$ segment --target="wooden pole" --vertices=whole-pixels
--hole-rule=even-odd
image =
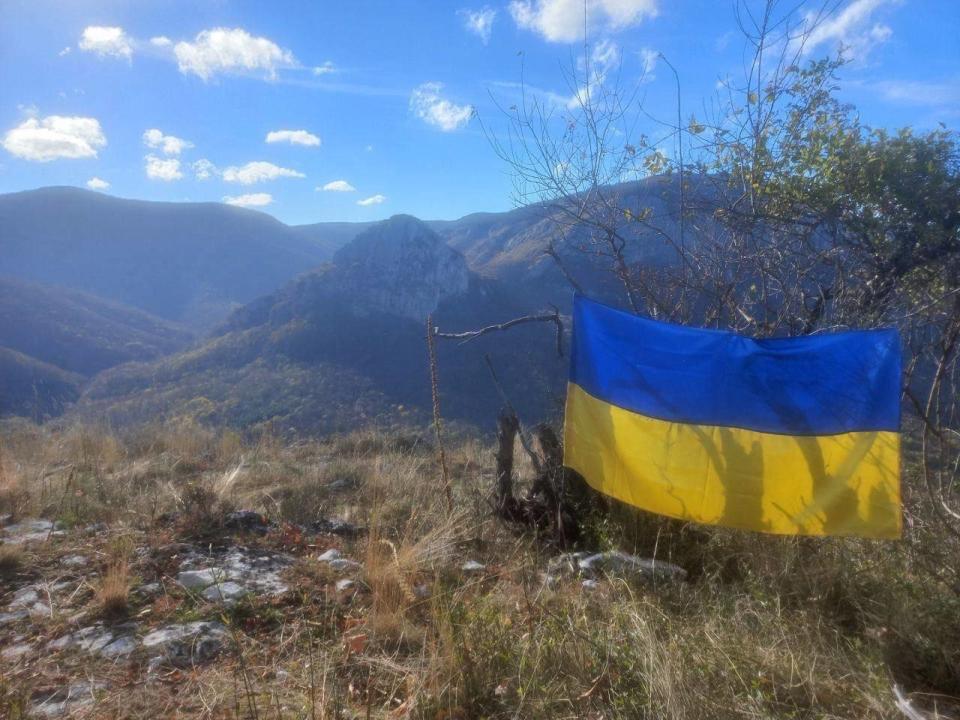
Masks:
[[[448,512],[453,512],[452,490],[442,438],[440,403],[438,380],[438,368],[436,354],[436,344],[435,339],[436,329],[433,323],[432,314],[427,316],[427,340],[432,398],[433,421],[445,495],[447,504]]]

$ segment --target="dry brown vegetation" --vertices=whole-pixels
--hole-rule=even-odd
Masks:
[[[269,436],[251,440],[189,424],[174,424],[124,436],[86,426],[58,430],[18,424],[3,428],[0,513],[61,520],[67,533],[7,554],[16,558],[5,581],[10,591],[27,583],[71,583],[46,615],[17,630],[36,650],[17,662],[0,661],[0,715],[19,718],[37,697],[77,679],[101,682],[94,703],[74,708],[76,717],[297,718],[377,717],[386,718],[901,718],[892,689],[901,686],[914,705],[950,718],[960,695],[960,596],[953,583],[958,546],[926,519],[922,496],[907,495],[908,531],[903,542],[779,538],[671,523],[617,506],[589,521],[589,548],[615,547],[675,562],[691,573],[688,582],[651,586],[610,579],[587,591],[575,577],[544,582],[550,552],[532,538],[515,537],[492,518],[488,497],[493,488],[493,449],[478,441],[447,448],[457,512],[449,515],[432,447],[419,440],[366,433],[325,441],[284,442]],[[42,650],[80,617],[101,620],[138,623],[141,634],[165,622],[223,618],[231,635],[228,650],[209,664],[150,675],[141,656],[114,662],[72,650]],[[297,561],[285,572],[290,591],[278,597],[249,596],[225,610],[183,590],[174,580],[179,543],[211,545],[233,543],[292,553]],[[237,535],[222,527],[227,509],[256,509],[278,524],[265,536]],[[367,525],[368,534],[355,540],[305,533],[298,526],[329,515]],[[337,591],[338,575],[315,557],[331,547],[362,563],[353,588]],[[92,560],[73,574],[63,571],[62,558],[78,552]],[[136,592],[142,582],[159,582],[164,591],[149,600]],[[467,558],[486,564],[482,573],[460,570]],[[2,628],[0,647],[14,643],[13,630]]]

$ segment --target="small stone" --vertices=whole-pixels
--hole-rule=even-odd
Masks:
[[[143,638],[142,643],[147,650],[155,649],[161,652],[160,656],[150,661],[150,669],[155,669],[164,663],[183,668],[208,661],[221,652],[227,637],[226,627],[217,622],[197,622],[168,626],[153,631]]]
[[[575,552],[573,553],[564,553],[549,560],[547,567],[548,574],[555,575],[576,575],[579,570],[579,561],[584,558],[588,557],[590,553],[582,552]]]
[[[14,593],[13,597],[8,605],[9,609],[18,609],[32,606],[39,602],[39,594],[33,586],[27,586]]]
[[[77,708],[92,704],[95,700],[95,693],[106,688],[106,684],[97,682],[78,682],[57,690],[33,706],[33,713],[46,717],[58,717]]]
[[[626,578],[631,577],[643,580],[668,581],[673,580],[685,580],[687,575],[686,571],[680,567],[664,561],[642,558],[618,551],[607,551],[579,559],[579,568],[582,574],[589,576],[603,575]]]
[[[191,570],[180,572],[177,576],[177,582],[187,589],[200,589],[205,588],[213,584],[223,577],[224,573],[216,569],[203,569],[201,570]]]
[[[16,610],[16,611],[4,613],[0,613],[0,626],[4,626],[18,622],[29,617],[30,613],[26,610]]]
[[[335,587],[337,592],[342,592],[353,589],[355,585],[355,581],[351,579],[341,579],[336,582]]]
[[[94,654],[100,651],[114,640],[114,635],[110,630],[100,627],[92,627],[79,630],[77,634],[76,644],[80,649]]]
[[[316,558],[321,562],[328,562],[339,559],[343,556],[338,549],[334,548],[330,548]]]
[[[147,597],[159,594],[161,590],[161,584],[154,582],[144,584],[135,589],[135,592],[142,596]]]
[[[485,565],[474,560],[468,560],[461,566],[461,570],[466,573],[476,573],[484,571],[487,567]]]
[[[0,655],[4,660],[13,662],[28,654],[32,651],[32,646],[26,643],[21,643],[5,648],[0,654]]]
[[[10,543],[17,544],[29,542],[46,540],[50,535],[55,533],[57,526],[53,523],[47,520],[26,520],[4,527],[2,532],[6,535],[6,541]]]
[[[593,579],[586,579],[582,581],[581,585],[584,590],[595,590],[599,587],[599,583]]]
[[[83,628],[50,642],[47,646],[47,650],[61,650],[73,648],[92,654],[97,654],[109,657],[118,657],[131,653],[136,648],[132,637],[136,630],[136,626],[133,622],[120,625],[109,628],[99,624]]]
[[[132,654],[136,649],[136,642],[131,636],[123,636],[116,639],[101,649],[100,655],[109,658],[117,658],[126,656]]]
[[[248,594],[248,590],[237,583],[230,581],[213,585],[203,591],[203,597],[209,601],[214,602],[232,603]]]
[[[361,568],[361,564],[353,560],[342,558],[333,560],[328,563],[331,568],[338,572],[342,572]]]
[[[61,559],[61,564],[67,567],[80,567],[84,566],[88,563],[88,559],[82,555],[70,555]]]

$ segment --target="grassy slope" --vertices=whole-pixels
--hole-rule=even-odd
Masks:
[[[185,595],[150,558],[177,541],[236,542],[217,524],[225,508],[255,508],[280,521],[304,522],[334,512],[370,524],[370,537],[355,541],[301,536],[291,525],[242,543],[290,551],[300,558],[289,574],[293,590],[279,600],[252,597],[226,612],[237,644],[213,664],[147,682],[138,659],[116,663],[74,653],[43,653],[9,671],[0,685],[0,708],[9,710],[33,691],[82,677],[108,680],[94,713],[104,717],[338,717],[417,718],[899,718],[891,687],[899,683],[919,705],[950,712],[960,691],[960,607],[956,590],[957,541],[935,531],[919,498],[908,497],[912,520],[904,542],[882,543],[848,539],[797,540],[668,523],[618,507],[593,523],[591,547],[616,546],[678,562],[691,572],[687,583],[654,587],[611,581],[585,592],[575,577],[546,585],[543,576],[549,553],[529,539],[515,538],[490,518],[484,500],[492,482],[491,449],[472,442],[449,448],[457,511],[446,513],[433,451],[421,441],[364,434],[287,446],[267,436],[252,444],[189,424],[173,424],[123,439],[82,426],[60,434],[27,426],[7,426],[2,437],[0,512],[59,517],[78,530],[4,562],[10,583],[63,576],[56,558],[77,552],[96,557],[67,605],[28,631],[27,640],[50,639],[63,632],[67,617],[80,613],[82,623],[92,622],[103,613],[104,585],[115,582],[118,555],[140,581],[162,581],[165,592],[151,604],[131,594],[129,612],[145,629],[174,620],[217,618],[221,611]],[[356,596],[337,595],[334,576],[313,558],[331,545],[364,563]],[[467,557],[486,563],[485,573],[467,576],[458,570]],[[157,521],[170,509],[185,513],[174,526]],[[38,469],[72,467],[35,484]],[[110,528],[91,536],[80,529],[101,520]],[[10,644],[12,630],[4,630],[0,644]]]

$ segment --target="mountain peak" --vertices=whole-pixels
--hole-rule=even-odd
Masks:
[[[421,321],[434,310],[442,299],[464,293],[468,289],[470,274],[466,260],[459,252],[450,247],[425,223],[409,215],[396,215],[369,228],[335,254],[334,263],[338,269],[337,282],[365,307]]]

